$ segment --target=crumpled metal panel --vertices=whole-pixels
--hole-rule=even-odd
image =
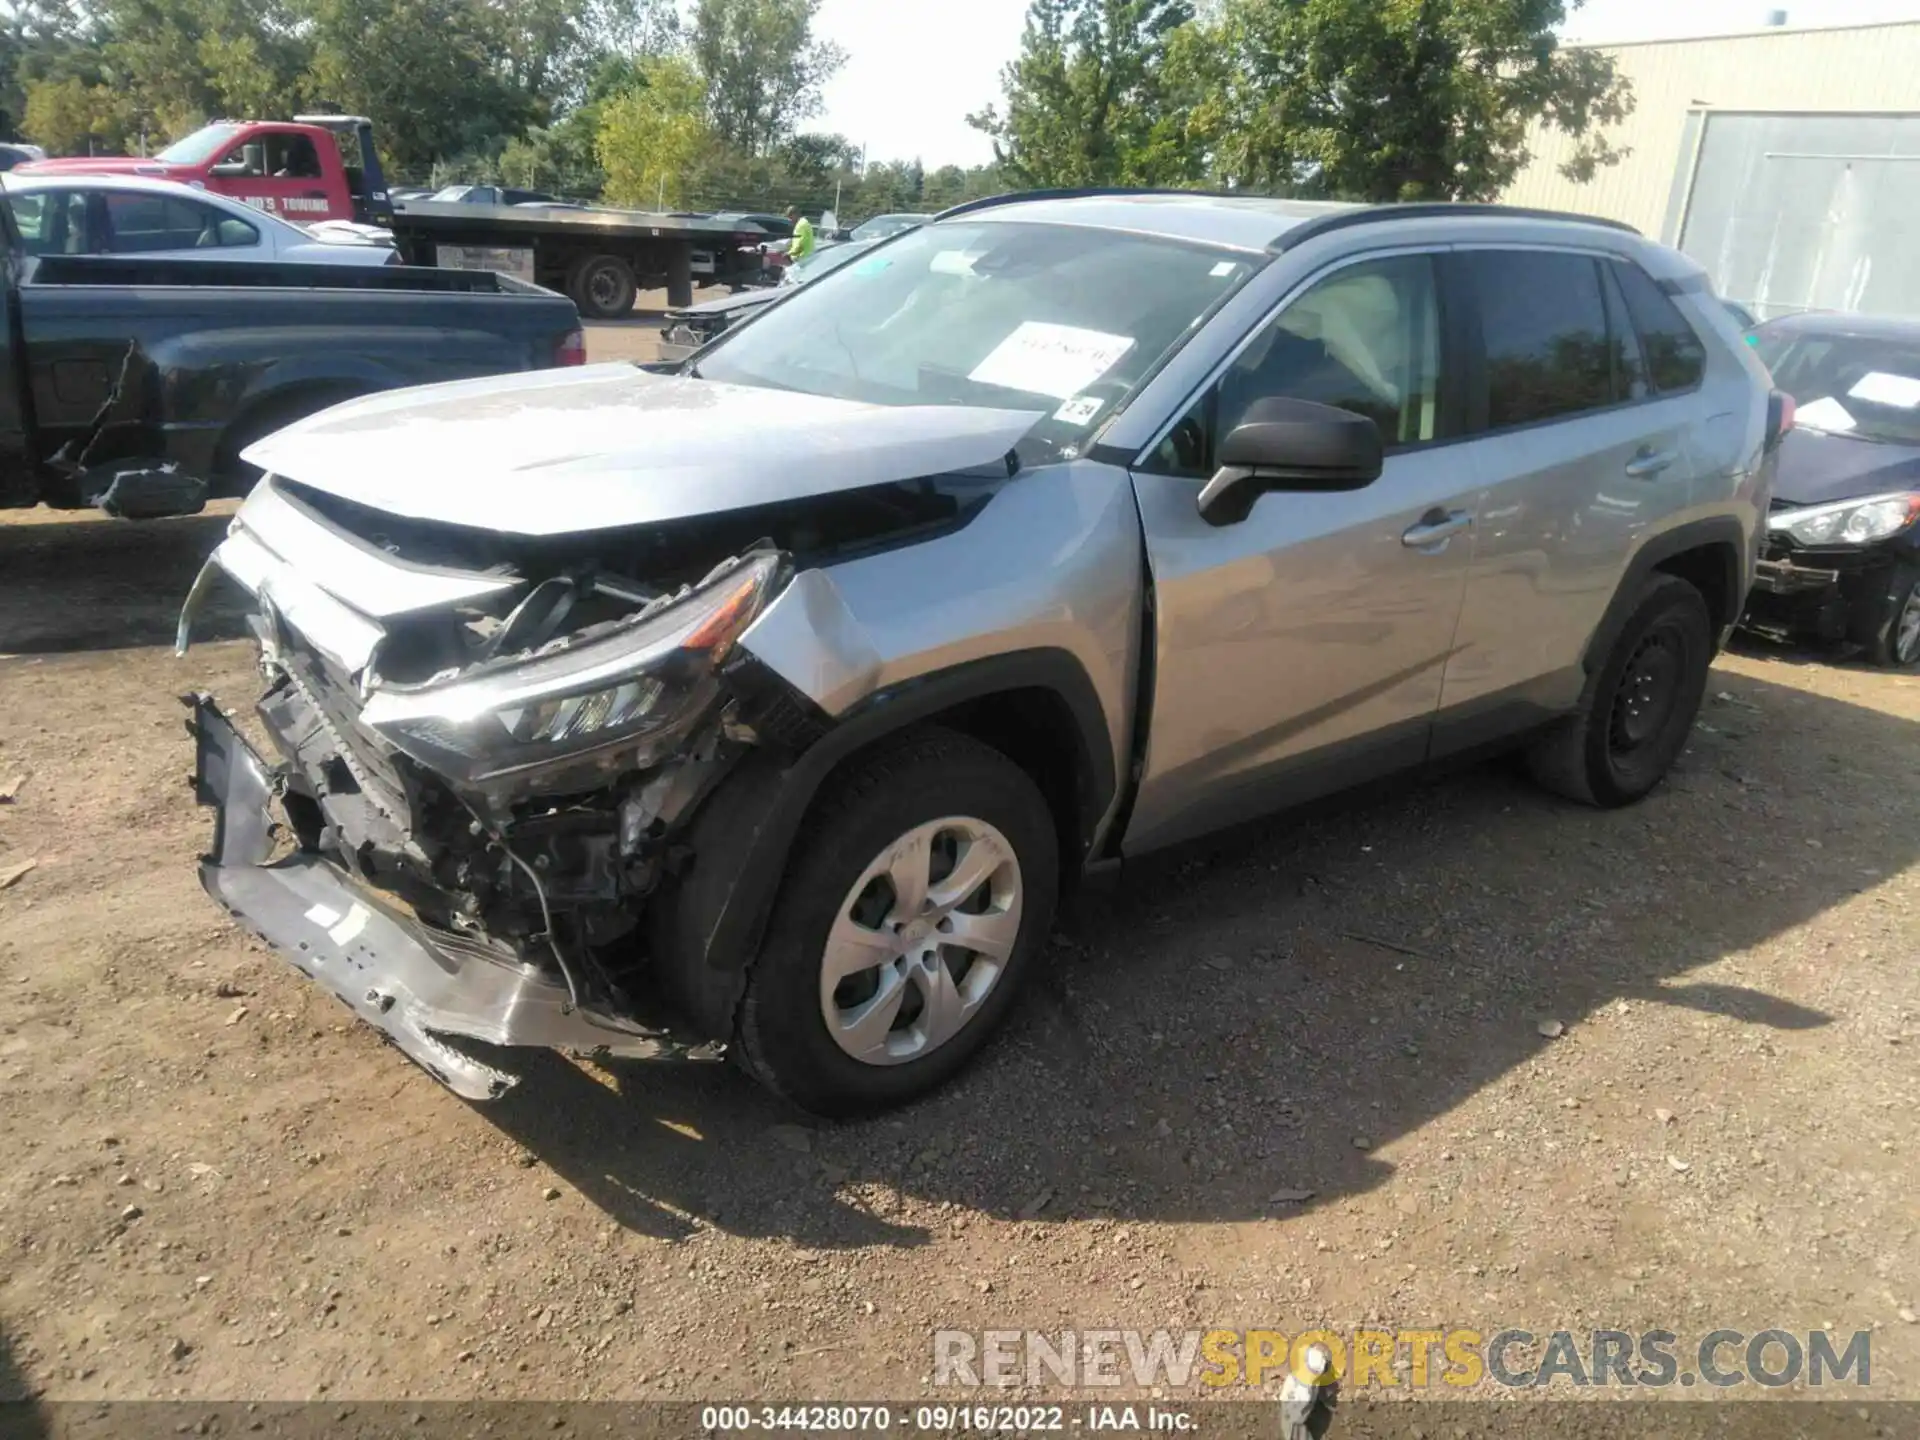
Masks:
[[[207,696],[194,696],[192,726],[197,743],[196,795],[218,811],[215,847],[199,867],[203,887],[232,915],[458,1095],[474,1100],[496,1099],[520,1078],[457,1047],[449,1041],[461,1037],[503,1047],[544,1047],[612,1057],[652,1059],[718,1058],[709,1050],[656,1030],[571,1005],[567,989],[533,968],[480,954],[482,947],[451,944],[379,904],[321,856],[299,851],[269,865],[275,773],[262,763]]]
[[[274,555],[361,614],[377,621],[476,602],[517,588],[522,582],[514,577],[470,572],[401,561],[339,531],[282,491],[270,477],[256,486],[236,516],[235,528],[248,533]]]
[[[248,462],[324,492],[395,515],[520,535],[561,535],[686,519],[975,468],[1001,461],[1042,417],[1038,412],[947,406],[887,406],[651,373],[621,364],[505,376],[371,396],[340,405],[277,432],[245,451]]]

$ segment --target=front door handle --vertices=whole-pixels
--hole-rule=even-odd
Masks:
[[[1420,521],[1403,533],[1402,544],[1408,548],[1437,554],[1451,538],[1466,531],[1473,523],[1472,512],[1464,510],[1445,510],[1436,508],[1423,515]]]
[[[1668,469],[1679,459],[1677,451],[1655,451],[1644,447],[1625,468],[1627,477],[1639,479],[1655,477]]]

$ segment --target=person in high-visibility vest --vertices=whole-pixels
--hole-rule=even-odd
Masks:
[[[786,218],[795,222],[788,254],[791,261],[797,262],[812,254],[816,247],[814,230],[809,220],[791,205],[786,212]]]

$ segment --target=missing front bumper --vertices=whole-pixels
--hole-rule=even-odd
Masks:
[[[498,1046],[551,1048],[607,1057],[650,1059],[716,1059],[717,1050],[676,1039],[667,1032],[570,1005],[567,990],[534,969],[471,952],[387,907],[321,855],[298,851],[269,863],[277,835],[271,809],[279,776],[245,743],[208,695],[192,695],[189,728],[196,738],[195,798],[216,810],[214,845],[199,867],[203,886],[227,911],[448,1087],[469,1100],[490,1100],[504,1094],[520,1077],[456,1048],[454,1037]]]

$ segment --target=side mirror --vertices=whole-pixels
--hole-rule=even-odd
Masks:
[[[1271,397],[1251,403],[1240,423],[1219,442],[1219,470],[1199,494],[1198,509],[1211,524],[1225,525],[1245,519],[1258,495],[1271,491],[1346,491],[1364,488],[1382,474],[1385,447],[1374,421],[1348,410],[1304,400]]]

